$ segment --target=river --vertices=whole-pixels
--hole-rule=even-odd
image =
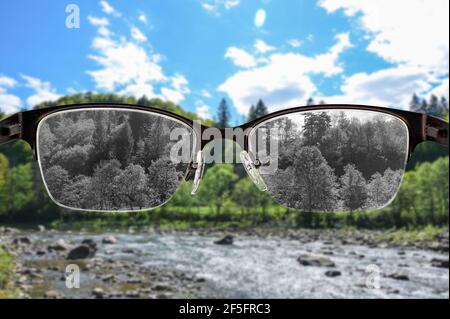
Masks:
[[[61,279],[62,269],[51,272],[49,263],[58,260],[59,265],[69,263],[59,255],[53,255],[47,252],[36,253],[32,250],[18,256],[19,260],[31,267],[40,268],[47,289],[56,289],[62,291],[66,297],[85,297],[90,295],[93,288],[103,282],[99,278],[113,272],[118,278],[121,271],[135,271],[123,265],[139,265],[140,276],[146,276],[145,269],[156,269],[173,271],[200,279],[203,292],[195,295],[185,294],[176,294],[178,287],[171,287],[172,297],[254,298],[449,298],[449,269],[435,267],[430,263],[434,258],[448,260],[448,254],[413,248],[372,248],[362,245],[342,245],[327,241],[313,241],[305,243],[297,240],[278,238],[261,238],[253,236],[236,236],[233,245],[215,245],[216,236],[205,236],[182,234],[134,233],[117,233],[103,234],[87,233],[69,234],[65,232],[32,232],[26,234],[37,247],[42,247],[61,239],[68,243],[79,243],[86,238],[92,238],[99,246],[95,257],[100,271],[94,276],[89,271],[83,272],[80,289],[68,291]],[[336,267],[310,266],[301,265],[297,259],[300,255],[319,256],[331,260]],[[102,244],[102,238],[111,234],[117,239],[116,243],[109,245]],[[166,283],[173,286],[178,284],[169,279]],[[331,270],[335,272],[327,277],[326,273]],[[103,267],[109,259],[110,267]],[[103,283],[103,288],[107,290],[109,285]]]

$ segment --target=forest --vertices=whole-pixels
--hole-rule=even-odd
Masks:
[[[415,228],[427,225],[448,226],[449,196],[448,150],[429,143],[420,144],[407,168],[397,196],[388,206],[379,210],[366,209],[377,206],[371,202],[385,202],[390,192],[388,187],[398,183],[397,173],[401,164],[387,159],[397,157],[400,150],[388,139],[373,140],[369,143],[361,144],[368,138],[380,135],[369,129],[377,118],[365,123],[353,124],[354,132],[342,137],[338,154],[335,148],[327,146],[326,138],[318,143],[314,140],[315,132],[299,127],[301,137],[297,143],[286,143],[286,150],[292,147],[296,156],[311,157],[321,165],[333,166],[335,177],[325,176],[324,181],[359,188],[360,197],[345,201],[345,191],[331,183],[330,191],[334,190],[342,208],[347,207],[352,212],[320,213],[308,213],[278,205],[267,193],[260,192],[246,176],[241,165],[223,164],[208,166],[197,196],[190,195],[192,184],[184,181],[167,204],[154,210],[130,214],[113,214],[79,213],[56,206],[47,195],[37,164],[33,161],[30,147],[22,141],[0,146],[0,222],[13,224],[22,223],[32,223],[36,224],[76,222],[95,224],[156,224],[203,226],[210,225],[225,225],[248,226],[265,224],[296,227],[322,228],[326,227],[391,228]],[[131,183],[139,184],[143,188],[148,187],[149,162],[145,163],[138,155],[136,147],[132,162],[122,163],[116,158],[125,157],[121,152],[108,154],[103,164],[80,167],[78,171],[69,169],[71,164],[54,168],[50,163],[58,153],[47,154],[49,163],[48,170],[64,169],[71,183],[86,183],[84,176],[99,177],[103,170],[113,172],[118,181],[124,170],[131,169],[138,178],[132,178],[129,189],[137,187]],[[57,101],[44,103],[36,107],[93,102],[122,102],[162,108],[192,118],[198,118],[195,114],[186,112],[179,106],[156,99],[122,97],[114,95],[85,93],[64,97]],[[124,117],[113,120],[107,136],[111,143],[124,134],[110,134],[115,130],[131,131],[127,138],[132,138],[135,146],[145,147],[145,142],[132,134],[132,126],[124,125]],[[411,105],[419,105],[424,109],[415,109],[448,118],[448,104],[434,97],[430,102],[417,104],[413,97]],[[227,126],[229,119],[227,101],[223,100],[217,116],[209,125]],[[127,197],[126,186],[121,195],[114,194],[114,198],[120,198],[126,209],[139,206],[139,199]],[[339,119],[334,114],[326,126],[330,137],[336,137],[339,131]],[[268,113],[263,101],[258,102],[249,115],[249,120]],[[67,195],[69,190],[54,188],[70,205],[70,200],[81,200]],[[285,162],[293,161],[288,152],[278,160],[282,171]],[[377,187],[386,190],[383,198],[371,197]],[[73,152],[74,156],[84,156],[84,151],[93,148],[85,143],[85,147]],[[354,162],[350,163],[343,154],[355,154]],[[398,129],[388,121],[383,124],[393,130]],[[302,201],[295,197],[297,207],[304,208]],[[431,102],[437,100],[439,107],[430,108]],[[372,147],[371,156],[366,151],[368,146]],[[94,144],[94,133],[88,140]],[[67,176],[59,171],[55,176]],[[336,161],[336,153],[343,158]],[[378,147],[384,143],[390,144],[382,148]],[[357,136],[359,143],[352,143]],[[353,119],[346,119],[351,122],[358,123]],[[97,188],[104,191],[100,183]],[[84,125],[90,125],[86,119]],[[61,145],[70,141],[61,141]],[[49,128],[50,133],[56,128]],[[361,130],[366,131],[362,136]]]
[[[189,145],[192,145],[192,129],[183,123],[150,113],[125,110],[102,109],[100,110],[84,110],[61,113],[43,120],[38,130],[38,154],[44,179],[51,196],[59,203],[70,208],[107,211],[131,211],[160,206],[166,202],[175,192],[185,175],[191,154]],[[177,142],[186,143],[188,152],[184,161],[172,161],[171,156],[172,148]],[[179,141],[171,140],[171,132],[178,130],[184,134]]]
[[[330,110],[326,111],[314,111],[287,115],[264,124],[258,128],[257,132],[264,136],[262,144],[272,138],[263,133],[275,129],[275,132],[284,132],[278,140],[279,148],[277,154],[269,156],[269,161],[276,159],[278,169],[270,174],[262,174],[266,184],[276,200],[285,206],[306,211],[352,211],[379,208],[389,203],[397,191],[405,167],[408,150],[408,134],[406,126],[398,119],[388,115],[362,111],[348,110]],[[257,150],[251,150],[254,154]]]

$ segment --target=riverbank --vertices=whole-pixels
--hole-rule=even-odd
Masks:
[[[318,230],[267,228],[243,229],[239,228],[203,229],[131,228],[104,233],[97,233],[84,229],[77,231],[46,230],[42,227],[38,230],[21,230],[10,228],[0,228],[0,241],[15,257],[14,285],[16,289],[33,298],[148,298],[263,297],[298,298],[339,296],[344,298],[375,297],[389,298],[404,297],[448,298],[448,230],[425,230],[412,234],[408,232],[344,230]],[[365,287],[366,268],[370,265],[378,266],[384,275],[381,289],[374,291]],[[70,289],[66,287],[65,267],[70,264],[77,264],[80,269],[81,289]]]

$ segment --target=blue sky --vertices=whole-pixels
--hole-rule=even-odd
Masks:
[[[359,103],[404,108],[413,92],[426,96],[432,93],[448,97],[449,5],[447,0],[424,1],[420,0],[320,0],[214,0],[88,1],[19,0],[0,3],[0,109],[7,113],[29,108],[39,102],[78,92],[91,91],[164,98],[174,102],[205,117],[213,117],[220,99],[225,96],[231,106],[233,124],[242,123],[251,104],[262,98],[271,110],[303,105],[310,95],[330,103]],[[74,4],[80,9],[80,28],[66,28],[67,4]]]

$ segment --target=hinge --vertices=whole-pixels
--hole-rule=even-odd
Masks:
[[[16,124],[0,126],[0,135],[6,137],[10,137],[21,133],[21,127],[19,123]]]
[[[426,127],[426,135],[427,137],[438,138],[446,138],[448,134],[448,131],[445,129],[441,129],[428,125]]]

